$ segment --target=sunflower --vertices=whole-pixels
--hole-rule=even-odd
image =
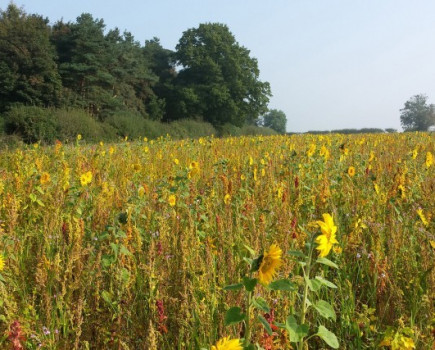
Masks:
[[[93,172],[89,171],[80,176],[80,181],[82,186],[85,186],[92,182],[92,173]]]
[[[2,254],[0,254],[0,271],[3,271],[5,262],[4,263],[4,258]]]
[[[434,161],[433,160],[433,156],[431,152],[427,152],[426,156],[425,165],[426,163],[426,168],[429,168],[432,164],[433,166]]]
[[[355,176],[355,172],[356,172],[354,167],[352,166],[349,167],[347,172],[350,177],[351,177]]]
[[[333,245],[339,242],[336,239],[336,234],[337,228],[334,224],[332,216],[329,214],[323,214],[324,221],[317,221],[316,223],[320,226],[322,234],[316,238],[316,243],[319,245],[315,248],[320,252],[319,256],[324,257],[328,255]]]
[[[230,339],[230,337],[225,337],[221,339],[215,345],[211,347],[211,350],[243,350],[243,348],[240,339]]]
[[[176,202],[176,196],[174,195],[170,195],[168,199],[168,201],[171,207],[172,205],[172,207],[175,206]]]
[[[227,193],[224,197],[224,201],[225,205],[229,205],[231,202],[231,195]]]
[[[259,282],[267,286],[271,281],[277,269],[281,266],[282,262],[281,255],[282,257],[282,251],[276,244],[272,244],[268,252],[264,253],[264,255],[259,268],[258,273],[258,278]]]

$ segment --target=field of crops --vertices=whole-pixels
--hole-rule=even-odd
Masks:
[[[33,146],[0,152],[0,349],[206,349],[227,350],[256,349],[434,349],[435,305],[435,136],[425,133],[405,133],[349,136],[335,135],[312,136],[304,135],[171,141],[166,139],[87,145],[79,137],[73,145]]]

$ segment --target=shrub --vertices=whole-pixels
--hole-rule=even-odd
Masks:
[[[240,134],[244,136],[251,136],[262,135],[264,136],[277,135],[277,132],[267,127],[260,127],[252,125],[246,125],[241,128],[241,132]]]
[[[126,111],[122,111],[108,117],[105,122],[115,128],[118,136],[123,137],[127,136],[131,139],[135,139],[143,137],[146,133],[147,126],[149,125],[144,118],[140,115],[132,112]]]
[[[68,110],[64,109],[61,109],[54,112],[57,123],[59,127],[58,138],[63,141],[73,141],[79,133],[81,134],[84,140],[94,142],[105,140],[107,141],[116,139],[116,130],[109,125],[96,121],[93,117],[83,110],[77,109]]]
[[[229,123],[225,123],[225,124],[219,127],[218,130],[218,135],[219,137],[236,136],[240,136],[241,134],[241,128]]]
[[[53,110],[32,106],[27,106],[20,105],[12,107],[8,112],[5,113],[5,132],[10,135],[12,134],[20,136],[25,143],[34,143],[40,141],[46,143],[51,143],[57,138],[58,126],[53,115]]]

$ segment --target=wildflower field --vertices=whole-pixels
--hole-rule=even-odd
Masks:
[[[227,350],[256,349],[433,349],[435,329],[434,299],[435,291],[435,136],[425,133],[372,135],[300,135],[171,141],[167,139],[88,145],[79,137],[73,145],[36,146],[0,152],[0,349],[204,349]]]

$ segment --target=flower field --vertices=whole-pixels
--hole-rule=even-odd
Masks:
[[[433,349],[435,332],[435,136],[425,133],[397,134],[246,137],[173,141],[164,138],[112,144],[87,145],[78,137],[74,145],[35,146],[0,152],[0,349],[207,349],[226,350],[253,349]]]

